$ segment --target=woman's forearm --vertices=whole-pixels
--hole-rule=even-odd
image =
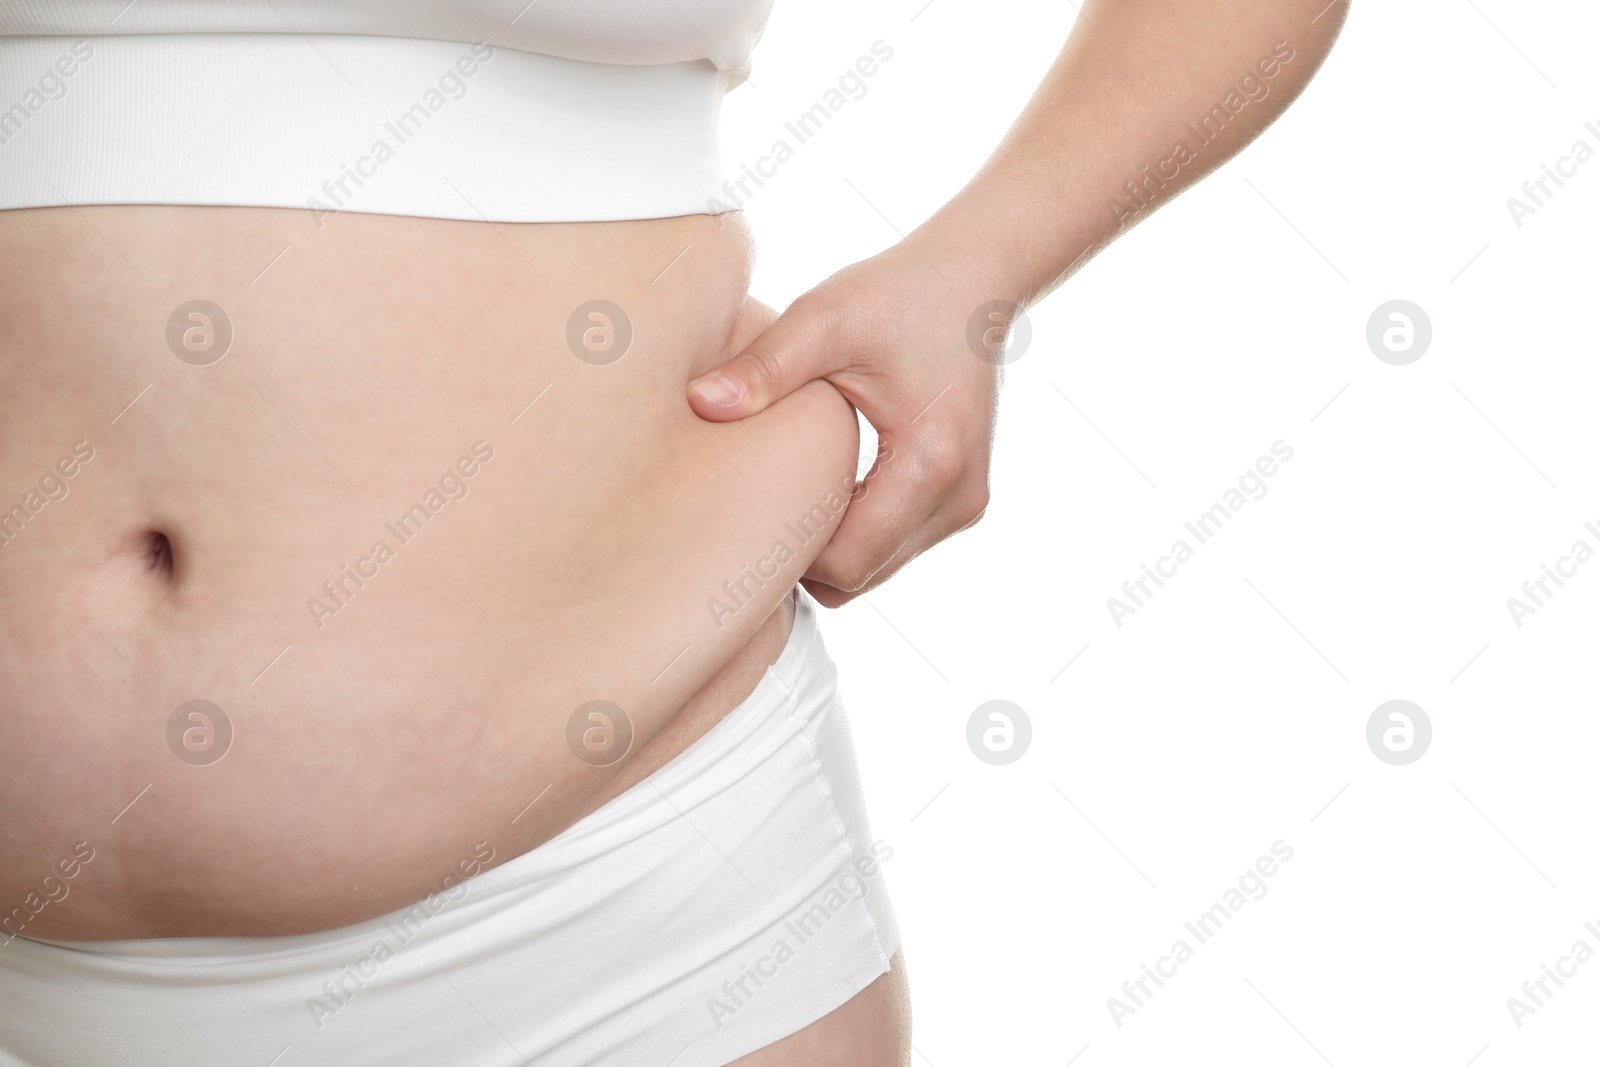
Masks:
[[[1047,293],[1118,235],[1237,153],[1278,117],[1301,92],[1330,50],[1348,10],[1348,0],[1119,0],[1086,0],[1067,42],[1033,97],[981,171],[958,195],[908,237],[908,242],[946,271],[946,264],[990,294],[1026,306]]]

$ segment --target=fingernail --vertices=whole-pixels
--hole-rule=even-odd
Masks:
[[[743,399],[744,391],[741,384],[737,379],[721,374],[717,374],[691,382],[690,387],[708,403],[714,406],[733,406]]]

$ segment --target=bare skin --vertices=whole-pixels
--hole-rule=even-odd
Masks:
[[[857,443],[851,409],[823,383],[765,421],[732,428],[697,424],[680,400],[682,383],[757,330],[769,312],[745,298],[748,241],[704,216],[634,223],[515,227],[347,214],[318,233],[305,213],[264,209],[114,207],[10,212],[0,217],[0,342],[7,388],[0,394],[0,481],[8,507],[81,440],[92,450],[59,499],[14,524],[0,555],[0,745],[11,764],[0,784],[0,898],[17,901],[80,839],[97,851],[69,903],[33,918],[26,934],[59,939],[291,934],[348,925],[421,898],[481,840],[503,861],[535,846],[673,756],[741,700],[782,647],[792,615],[774,611],[838,518],[836,512],[783,569],[718,619],[707,608],[815,503],[851,483]],[[580,361],[565,342],[568,314],[598,292],[627,309],[635,335],[629,354],[607,367]],[[168,315],[198,293],[226,309],[237,336],[221,361],[196,367],[175,357],[164,339]],[[636,731],[629,757],[604,767],[578,760],[566,742],[571,713],[593,698],[621,705]],[[202,768],[175,757],[166,729],[176,708],[198,698],[223,707],[236,733],[226,758]],[[394,524],[451,470],[469,470],[448,481],[439,511],[403,540]],[[373,560],[380,539],[394,558]]]

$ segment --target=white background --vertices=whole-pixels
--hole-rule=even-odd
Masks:
[[[822,619],[855,730],[875,832],[896,849],[887,871],[912,979],[918,1064],[969,1064],[1565,1064],[1595,1052],[1600,960],[1585,965],[1518,1029],[1505,1002],[1581,939],[1600,952],[1600,865],[1596,865],[1593,676],[1600,560],[1587,565],[1518,629],[1505,602],[1597,525],[1594,240],[1600,160],[1588,164],[1519,229],[1505,203],[1580,138],[1600,150],[1593,6],[1482,0],[1357,3],[1329,62],[1297,104],[1243,155],[1140,225],[1032,311],[1033,344],[1007,371],[988,517],[864,599]],[[895,56],[747,205],[761,250],[753,292],[778,308],[837,268],[889,245],[910,230],[959,188],[992,149],[1060,47],[1076,14],[1071,5],[1018,0],[778,1],[748,84],[724,104],[724,165],[736,175],[881,38]],[[1119,630],[1105,605],[1279,439],[1295,450],[1267,487]],[[965,722],[979,703],[999,697],[1026,709],[1035,737],[1020,762],[990,767],[966,747]],[[1380,362],[1365,343],[1367,317],[1396,297],[1420,304],[1433,323],[1432,347],[1408,367]],[[1426,755],[1407,767],[1380,762],[1364,736],[1374,708],[1399,697],[1425,708],[1435,734]],[[1184,930],[1280,839],[1294,857],[1204,946]],[[1197,953],[1119,1029],[1106,1003],[1181,936]]]

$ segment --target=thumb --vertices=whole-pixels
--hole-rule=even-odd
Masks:
[[[734,358],[715,371],[688,382],[688,394],[691,407],[699,417],[711,421],[735,421],[758,413],[807,383],[836,369],[827,363],[830,356],[828,317],[803,299],[793,304]]]

